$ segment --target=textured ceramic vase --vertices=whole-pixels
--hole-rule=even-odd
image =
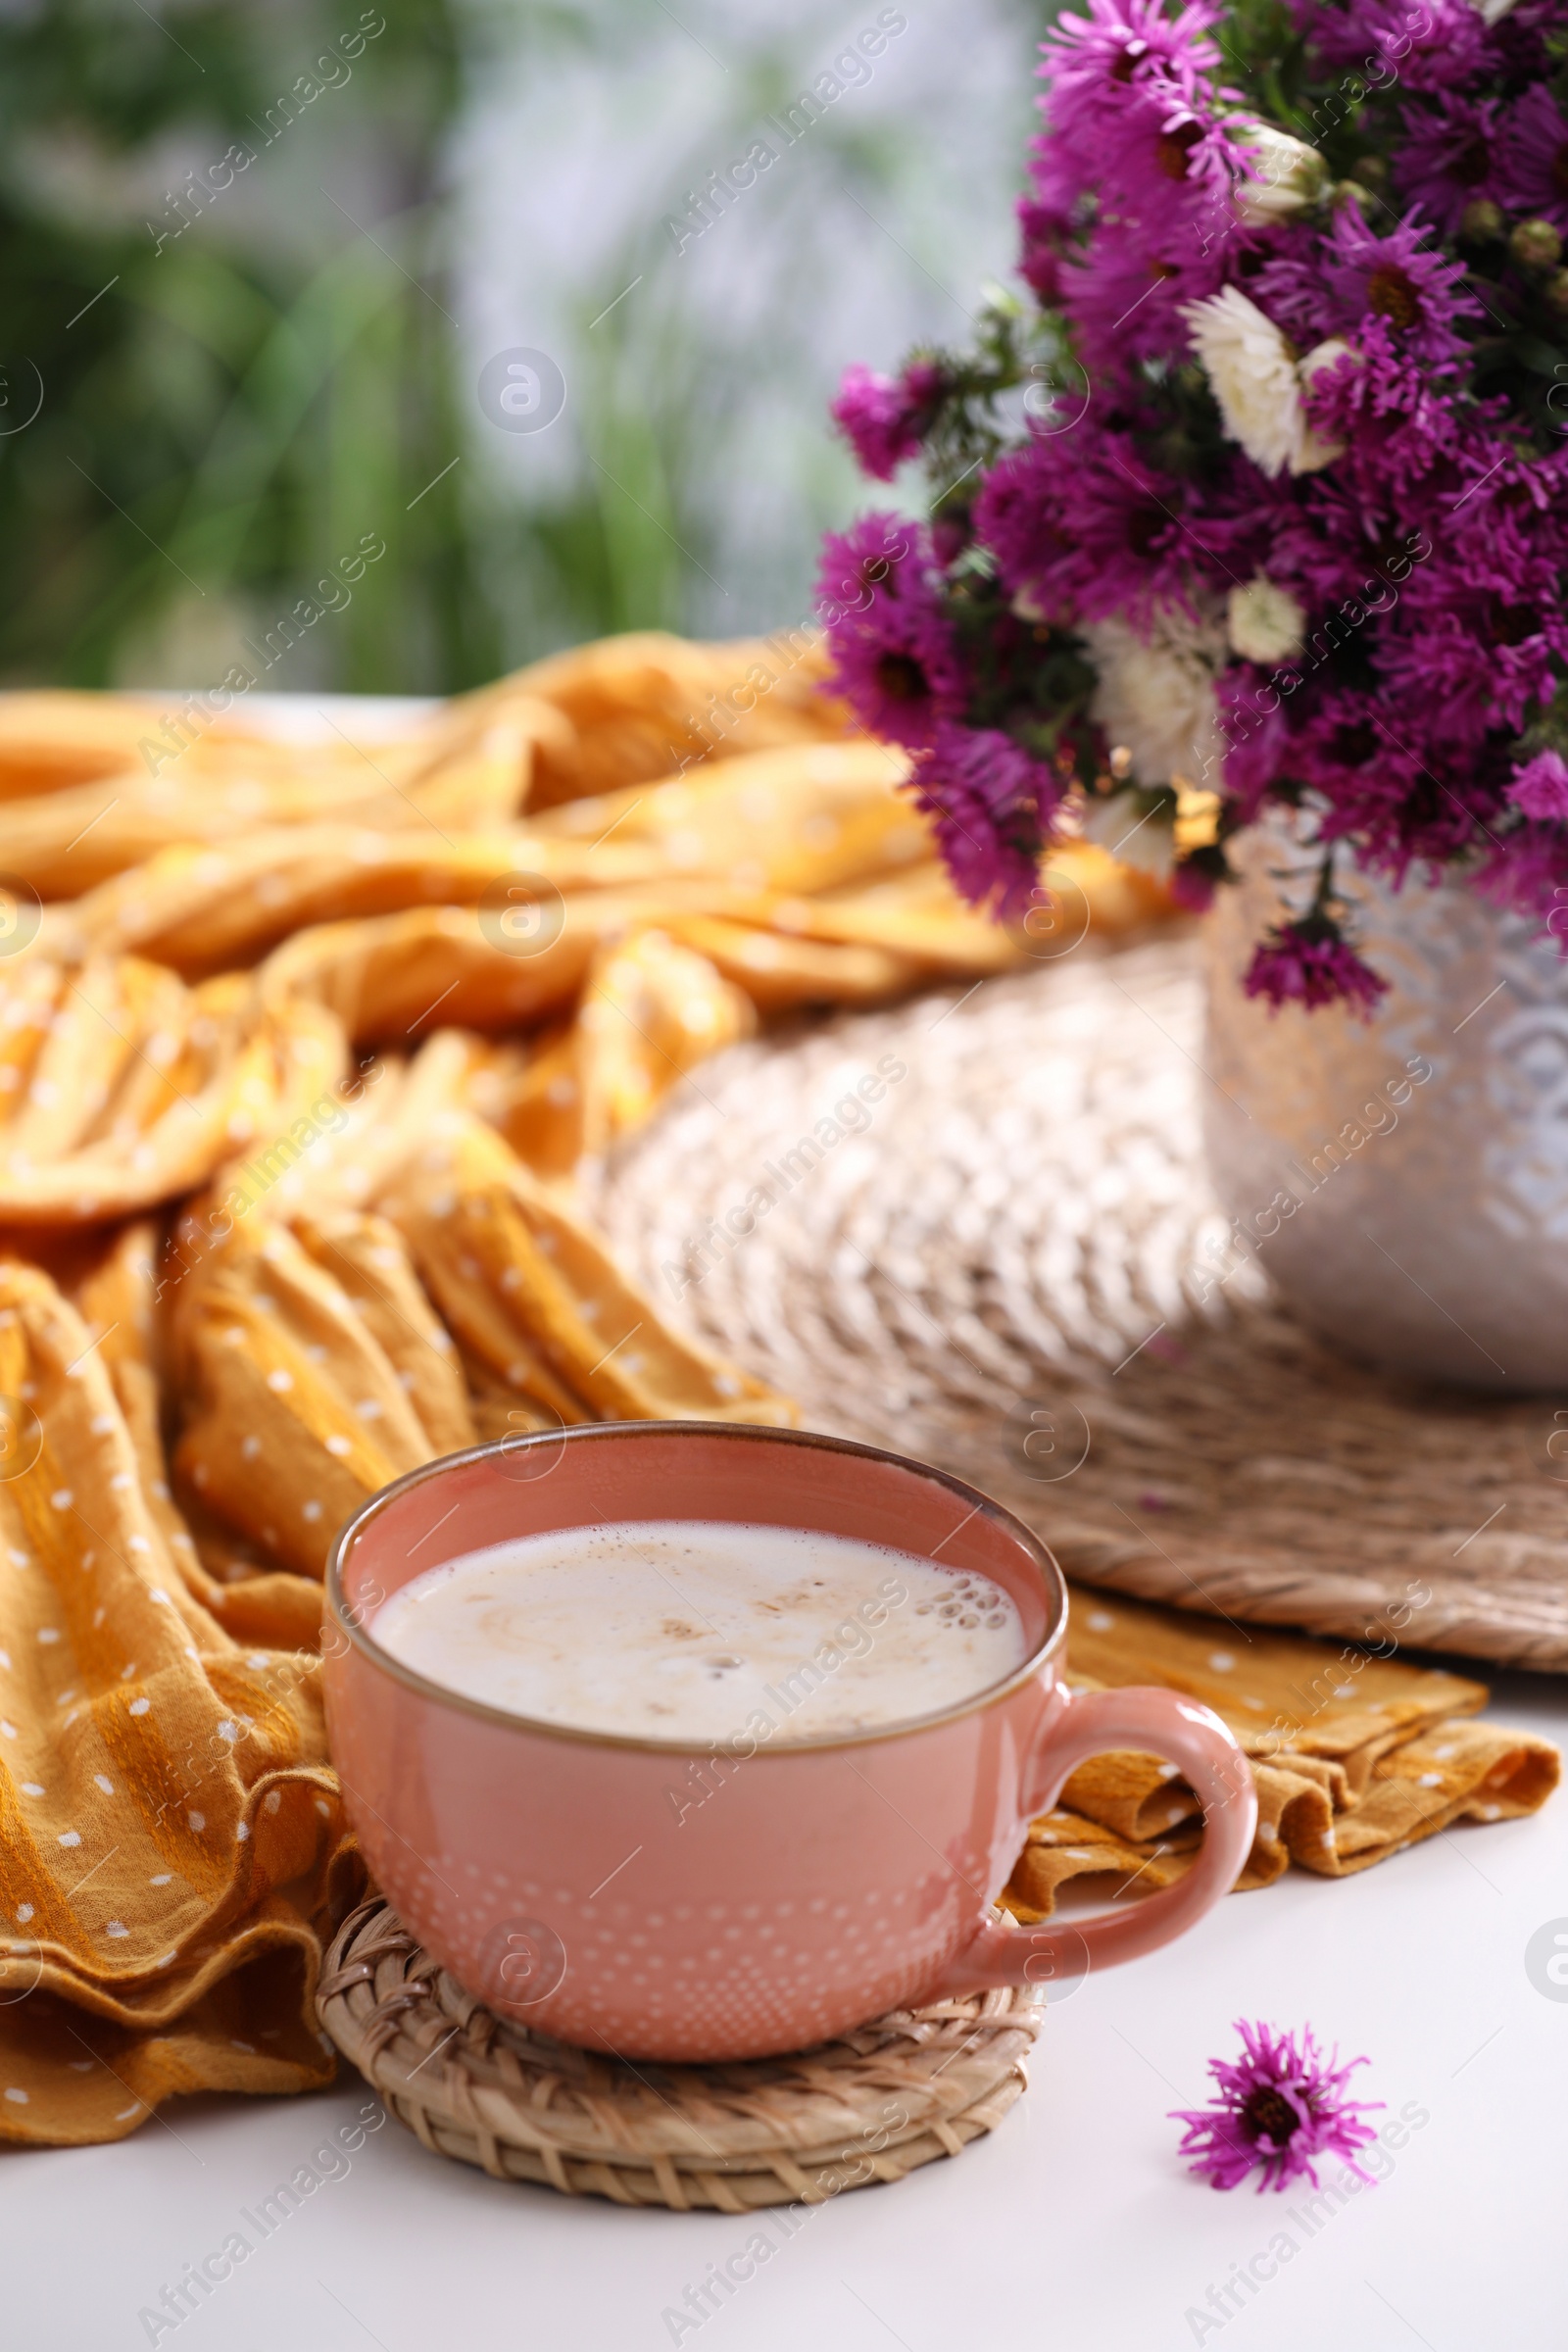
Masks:
[[[1342,887],[1357,907],[1356,944],[1392,988],[1369,1023],[1341,1008],[1270,1010],[1240,988],[1253,944],[1269,922],[1307,905],[1316,861],[1286,829],[1262,828],[1238,844],[1241,884],[1224,892],[1208,923],[1204,1126],[1210,1169],[1239,1251],[1257,1258],[1298,1316],[1338,1348],[1389,1369],[1461,1386],[1526,1393],[1568,1385],[1568,965],[1537,922],[1497,910],[1462,882],[1428,887],[1412,877],[1398,893],[1347,870]]]

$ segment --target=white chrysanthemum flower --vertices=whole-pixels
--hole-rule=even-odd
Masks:
[[[1114,745],[1127,748],[1136,781],[1145,788],[1169,783],[1178,777],[1193,785],[1213,787],[1218,784],[1223,748],[1215,709],[1214,680],[1227,659],[1226,633],[1215,618],[1194,619],[1174,607],[1157,612],[1146,636],[1118,616],[1082,626],[1099,681],[1090,710]]]
[[[1291,661],[1300,653],[1304,639],[1304,611],[1293,596],[1259,572],[1251,581],[1232,588],[1227,599],[1227,628],[1231,646],[1241,658],[1268,666]]]
[[[1328,167],[1318,150],[1269,122],[1237,121],[1230,124],[1239,142],[1250,151],[1258,176],[1237,186],[1234,206],[1242,224],[1251,227],[1295,218],[1318,200],[1328,183]]]
[[[1191,330],[1195,349],[1220,408],[1225,428],[1267,476],[1278,477],[1299,453],[1304,428],[1295,352],[1281,329],[1235,286],[1226,286],[1217,294],[1186,307],[1182,314]]]
[[[1315,470],[1341,453],[1338,446],[1326,443],[1310,428],[1301,404],[1301,377],[1295,351],[1283,331],[1235,286],[1227,286],[1215,295],[1186,307],[1182,314],[1192,333],[1195,349],[1213,389],[1227,432],[1268,476]],[[1324,365],[1331,346],[1322,344],[1310,357],[1316,365]]]

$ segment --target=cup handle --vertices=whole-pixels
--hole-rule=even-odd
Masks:
[[[1155,1752],[1177,1764],[1200,1799],[1205,1826],[1198,1860],[1181,1881],[1150,1896],[1084,1918],[1031,1928],[988,1918],[949,1966],[930,1998],[954,1996],[988,1987],[1046,1984],[1140,1956],[1171,1940],[1203,1915],[1232,1887],[1251,1849],[1256,1824],[1256,1795],[1247,1755],[1223,1721],[1210,1708],[1168,1689],[1131,1688],[1073,1694],[1067,1691],[1024,1768],[1024,1803],[1028,1819],[1051,1809],[1072,1769],[1092,1755],[1113,1749]]]

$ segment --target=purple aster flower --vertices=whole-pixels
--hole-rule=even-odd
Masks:
[[[1489,25],[1487,45],[1487,77],[1518,90],[1533,80],[1544,80],[1552,74],[1554,61],[1547,45],[1547,35],[1562,28],[1561,0],[1516,0],[1508,13]]]
[[[1557,821],[1568,820],[1568,765],[1557,752],[1547,749],[1516,770],[1507,798],[1531,819]]]
[[[1538,496],[1562,481],[1560,459],[1531,461],[1507,442],[1479,435],[1464,449],[1458,486],[1445,493],[1432,532],[1433,556],[1406,580],[1396,621],[1378,648],[1378,670],[1417,728],[1432,719],[1446,741],[1502,726],[1515,735],[1528,723],[1531,705],[1551,701],[1561,667],[1568,662],[1568,615],[1563,609],[1561,584],[1568,547],[1560,507],[1540,508]]]
[[[1253,168],[1248,151],[1220,122],[1206,119],[1184,100],[1151,93],[1128,100],[1108,136],[1102,135],[1098,147],[1099,182],[1122,213],[1155,222],[1167,218],[1173,205],[1186,211],[1224,195]],[[1067,143],[1065,128],[1059,134],[1064,150]]]
[[[1344,2088],[1356,2068],[1369,2063],[1364,2056],[1340,2065],[1337,2048],[1325,2058],[1308,2027],[1299,2036],[1238,2020],[1244,2054],[1240,2061],[1211,2060],[1208,2069],[1219,2093],[1205,2110],[1172,2112],[1186,2127],[1180,2152],[1195,2158],[1189,2169],[1217,2188],[1234,2188],[1260,2165],[1259,2189],[1282,2191],[1290,2181],[1302,2176],[1319,2188],[1315,2160],[1334,2155],[1364,2183],[1375,2184],[1358,2161],[1359,2151],[1376,2142],[1377,2133],[1359,2118],[1386,2103],[1347,2099]]]
[[[1361,324],[1368,317],[1383,317],[1419,356],[1432,362],[1446,361],[1455,353],[1454,321],[1481,316],[1479,302],[1463,290],[1465,267],[1430,247],[1428,228],[1416,207],[1386,235],[1368,227],[1354,202],[1347,202],[1337,212],[1320,260],[1326,283],[1348,323]]]
[[[1548,220],[1560,230],[1568,231],[1568,119],[1548,87],[1539,83],[1527,91],[1506,116],[1499,140],[1498,169],[1500,200],[1511,209]]]
[[[818,603],[827,622],[827,645],[833,665],[827,687],[847,699],[871,733],[916,749],[931,745],[940,720],[960,715],[966,697],[966,681],[955,635],[942,606],[927,533],[892,514],[876,513],[860,517],[846,534],[827,534],[818,581]]]
[[[1188,330],[1182,317],[1184,307],[1215,293],[1221,281],[1225,247],[1193,236],[1193,223],[1179,216],[1163,220],[1155,234],[1119,219],[1099,225],[1081,252],[1066,258],[1060,269],[1061,306],[1075,331],[1075,340],[1088,371],[1102,379],[1125,379],[1131,367],[1143,360],[1160,361],[1185,344]]]
[[[1069,215],[1089,191],[1101,187],[1119,215],[1168,227],[1173,210],[1191,212],[1226,200],[1235,181],[1252,175],[1253,166],[1219,101],[1240,103],[1240,93],[1214,87],[1210,77],[1221,57],[1207,33],[1220,12],[1196,0],[1171,19],[1160,0],[1091,0],[1089,17],[1063,15],[1042,45],[1046,133],[1035,145],[1033,171],[1038,196],[1047,206]]]
[[[1070,220],[1031,197],[1020,198],[1015,209],[1021,239],[1019,270],[1043,307],[1054,307],[1060,302],[1062,255],[1073,234]]]
[[[1041,850],[1061,795],[1054,772],[1001,730],[973,728],[948,723],[938,727],[932,747],[917,758],[911,781],[918,806],[934,818],[939,842],[957,890],[973,905],[991,906],[1004,920],[1025,908],[1037,877]]]
[[[1307,520],[1314,496],[1335,486],[1332,474],[1269,477],[1236,445],[1226,443],[1216,456],[1200,494],[1190,499],[1182,518],[1197,537],[1188,545],[1195,559],[1201,550],[1206,579],[1221,593],[1260,571],[1291,589],[1304,608],[1313,609],[1328,594],[1346,594],[1354,565],[1364,553],[1364,535],[1356,516],[1339,534],[1352,544],[1323,549],[1321,527]],[[1318,586],[1304,567],[1308,549],[1323,559],[1327,585]]]
[[[1049,81],[1054,96],[1064,105],[1114,113],[1126,88],[1159,87],[1193,103],[1221,57],[1217,45],[1207,36],[1220,12],[1211,5],[1190,4],[1172,19],[1163,0],[1091,0],[1088,17],[1062,13],[1042,46],[1041,77]]]
[[[1225,746],[1223,766],[1225,791],[1244,824],[1254,820],[1282,769],[1290,732],[1280,693],[1272,686],[1267,672],[1249,663],[1236,663],[1222,673],[1215,685],[1219,727]]]
[[[1338,464],[1337,483],[1354,482],[1354,505],[1363,513],[1376,504],[1408,513],[1413,493],[1440,470],[1457,465],[1465,437],[1454,388],[1414,358],[1389,317],[1362,319],[1354,348],[1315,369],[1304,394],[1304,407],[1315,432],[1349,454]]]
[[[1004,584],[1014,593],[1023,592],[1042,615],[1069,623],[1122,613],[1137,625],[1156,604],[1189,604],[1188,583],[1201,546],[1181,524],[1181,488],[1148,466],[1126,433],[1099,429],[1088,420],[1072,433],[1034,436],[1028,444],[1003,458],[987,476],[974,507],[975,536],[994,553]]]
[[[1377,666],[1386,690],[1396,697],[1407,741],[1435,722],[1446,743],[1475,745],[1490,726],[1521,730],[1533,704],[1549,700],[1554,682],[1552,654],[1565,637],[1561,619],[1462,574],[1451,564],[1437,578],[1415,582],[1402,628],[1388,633],[1377,649]]]
[[[1442,788],[1403,733],[1391,733],[1383,720],[1377,690],[1333,690],[1314,682],[1298,698],[1305,707],[1294,710],[1280,769],[1312,790],[1319,804],[1316,810],[1319,833],[1325,844],[1354,838],[1369,860],[1397,885],[1413,857],[1442,858],[1470,842],[1475,822],[1462,798]]]
[[[901,465],[917,454],[943,396],[946,385],[941,370],[927,362],[911,362],[897,379],[877,373],[858,362],[847,369],[830,412],[852,446],[862,469],[876,480],[890,480]]]
[[[1485,72],[1490,58],[1487,31],[1479,10],[1468,0],[1426,0],[1413,12],[1406,0],[1353,0],[1343,10],[1320,5],[1320,0],[1298,0],[1298,15],[1318,57],[1330,71],[1348,70],[1367,74],[1369,62],[1383,58],[1393,64],[1403,86],[1410,91],[1439,91],[1461,86]]]
[[[1313,250],[1297,247],[1264,264],[1249,286],[1249,296],[1301,346],[1341,334],[1355,342],[1365,320],[1385,318],[1399,337],[1401,348],[1430,368],[1467,364],[1469,350],[1456,331],[1456,321],[1481,317],[1480,304],[1464,290],[1465,267],[1433,248],[1417,207],[1385,235],[1370,229],[1353,200],[1339,205],[1330,228]]]
[[[1080,356],[1092,374],[1123,376],[1141,360],[1164,358],[1179,337],[1179,307],[1216,290],[1229,239],[1239,234],[1233,195],[1258,169],[1229,107],[1240,95],[1212,82],[1221,56],[1207,33],[1219,11],[1192,4],[1170,17],[1159,0],[1091,0],[1090,16],[1063,15],[1042,47],[1046,131],[1035,143],[1031,167],[1037,202],[1024,208],[1025,270],[1047,301],[1059,301],[1076,330]],[[1087,253],[1073,256],[1074,233],[1094,223]]]
[[[1288,1002],[1312,1009],[1340,1001],[1360,1017],[1367,1020],[1389,985],[1348,947],[1332,917],[1315,908],[1302,917],[1277,925],[1256,948],[1243,982],[1246,995],[1265,998],[1275,1011]]]
[[[817,582],[818,610],[830,629],[838,624],[846,607],[855,612],[864,611],[879,597],[896,598],[906,588],[911,564],[917,578],[930,563],[921,527],[887,511],[873,511],[858,517],[846,534],[825,533]]]
[[[1437,866],[1481,845],[1503,811],[1502,785],[1507,775],[1486,745],[1456,733],[1444,737],[1441,704],[1422,727],[1409,708],[1395,704],[1384,688],[1330,691],[1320,687],[1299,697],[1307,707],[1298,713],[1282,757],[1280,771],[1310,787],[1320,803],[1316,817],[1323,842],[1352,841],[1359,861],[1398,886],[1414,865]],[[1396,721],[1392,731],[1383,714],[1392,706]]]
[[[1443,94],[1431,105],[1406,108],[1403,140],[1394,159],[1398,188],[1405,201],[1422,206],[1445,235],[1453,235],[1468,204],[1481,198],[1506,202],[1499,192],[1496,166],[1497,100]]]

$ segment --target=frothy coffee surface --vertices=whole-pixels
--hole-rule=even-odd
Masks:
[[[1028,1649],[1021,1615],[1011,1596],[982,1576],[881,1545],[772,1526],[663,1520],[580,1528],[509,1541],[428,1570],[388,1599],[373,1618],[372,1638],[395,1657],[444,1687],[509,1712],[576,1728],[644,1738],[779,1743],[914,1720],[983,1691],[1021,1665]]]

